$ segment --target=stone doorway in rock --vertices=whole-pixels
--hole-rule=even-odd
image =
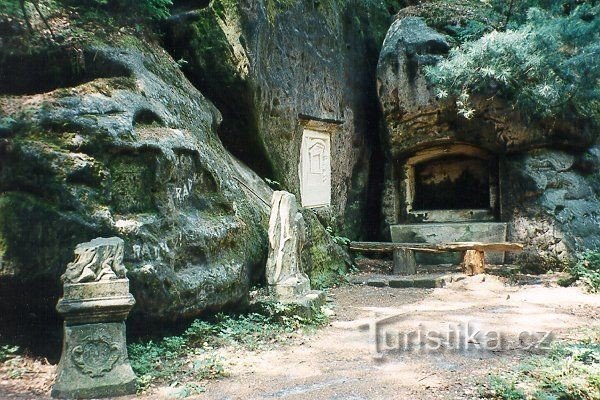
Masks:
[[[454,144],[454,145],[431,147],[416,153],[403,163],[403,183],[405,199],[399,203],[406,205],[404,215],[399,218],[409,222],[456,222],[479,221],[497,221],[499,198],[498,160],[493,154],[474,146],[466,144]]]
[[[500,210],[499,161],[494,154],[483,149],[466,143],[454,143],[428,147],[413,154],[397,164],[401,166],[398,204],[403,204],[397,217],[397,223],[390,226],[390,233],[393,242],[404,243],[429,243],[434,244],[458,242],[505,242],[507,237],[507,225],[499,221]],[[455,253],[415,253],[417,263],[423,265],[457,264],[461,262],[461,254]],[[491,252],[485,255],[488,263],[495,264],[504,264],[504,252]]]

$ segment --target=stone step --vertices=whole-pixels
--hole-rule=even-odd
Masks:
[[[465,274],[459,273],[438,273],[436,274],[421,274],[402,276],[356,276],[351,278],[350,282],[354,284],[365,285],[375,287],[406,288],[443,288],[446,284],[467,278]]]

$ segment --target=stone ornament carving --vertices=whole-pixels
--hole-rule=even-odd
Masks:
[[[295,196],[285,191],[275,191],[271,203],[271,211],[269,225],[269,255],[266,268],[267,283],[279,297],[289,297],[304,294],[310,290],[310,282],[307,275],[302,271],[301,260],[301,253],[305,240],[305,224],[302,216],[299,212]]]
[[[78,244],[75,249],[75,261],[68,264],[66,272],[61,277],[62,283],[80,283],[104,281],[126,278],[126,270],[123,264],[124,241],[116,236],[111,238],[97,238],[89,242]]]
[[[74,347],[71,354],[74,365],[84,374],[94,377],[101,377],[112,370],[119,359],[120,355],[120,348],[119,343],[110,340],[108,336],[101,334],[100,335],[88,336],[82,340],[80,345]]]

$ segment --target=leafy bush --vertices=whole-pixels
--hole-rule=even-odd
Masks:
[[[341,246],[345,246],[349,245],[351,241],[349,238],[342,236],[336,235],[332,227],[328,226],[326,230],[332,238],[333,242]]]
[[[515,372],[491,376],[488,384],[483,391],[484,397],[488,398],[508,400],[527,399],[537,400],[556,399],[573,399],[590,400],[600,398],[600,344],[590,341],[572,344],[557,344],[547,355],[530,357],[523,362]]]
[[[574,280],[580,281],[591,292],[596,293],[600,291],[600,252],[588,250],[582,253],[578,258],[577,262],[568,269]]]
[[[488,33],[478,40],[466,43],[452,50],[448,59],[426,69],[427,76],[437,89],[438,98],[452,96],[456,98],[459,113],[469,119],[476,113],[471,101],[472,94],[485,96],[491,100],[496,96],[506,99],[525,115],[541,118],[570,116],[598,124],[600,120],[600,70],[597,66],[597,61],[600,57],[600,5],[590,5],[596,2],[591,1],[577,7],[567,14],[534,8],[529,9],[526,23],[518,28]]]

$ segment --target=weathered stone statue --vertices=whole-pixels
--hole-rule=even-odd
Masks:
[[[126,270],[122,263],[124,246],[123,240],[119,238],[114,237],[112,238],[97,238],[89,242],[77,245],[75,249],[76,260],[68,264],[66,272],[61,277],[62,282],[71,284],[78,283],[92,282],[122,279],[126,277]]]
[[[124,243],[121,238],[112,238],[98,238],[86,243],[79,244],[75,250],[75,261],[68,264],[66,272],[62,277],[64,285],[64,293],[57,305],[57,310],[64,318],[64,330],[63,347],[56,380],[52,390],[52,396],[56,398],[90,398],[111,397],[136,393],[136,378],[128,361],[125,332],[125,320],[136,301],[129,292],[129,282],[126,276],[126,270],[122,263]]]
[[[305,226],[303,216],[299,213],[295,195],[284,191],[275,191],[271,203],[271,211],[269,225],[269,254],[266,267],[267,282],[271,292],[281,299],[288,299],[299,296],[306,295],[310,290],[310,282],[308,276],[302,271],[301,260],[301,253],[305,240]]]

